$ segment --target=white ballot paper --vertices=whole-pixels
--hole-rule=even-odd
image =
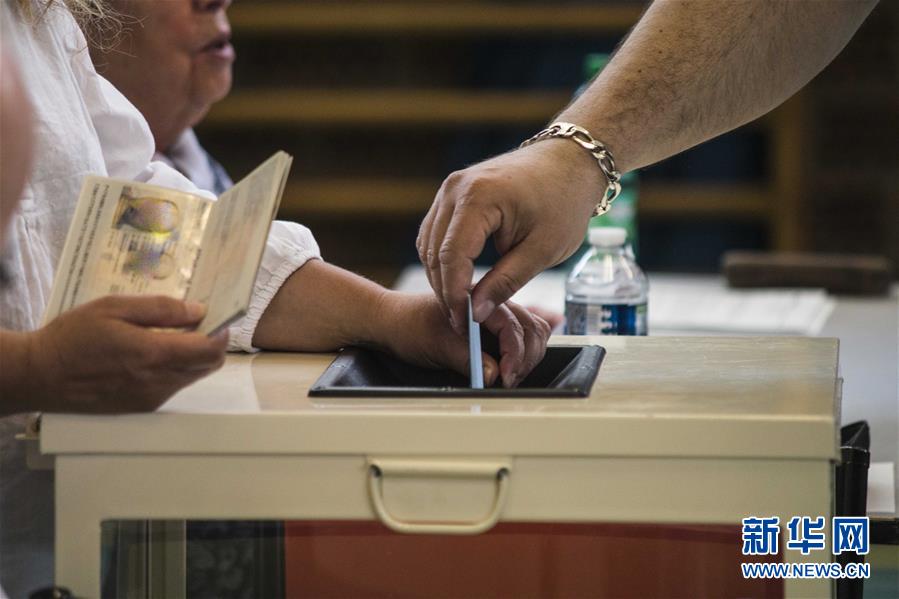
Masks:
[[[162,295],[206,304],[207,313],[197,330],[210,335],[246,314],[269,230],[278,209],[293,157],[283,152],[278,152],[216,200],[172,189],[130,181],[91,176],[85,179],[57,270],[47,309],[44,315],[44,323],[79,305],[107,295]]]
[[[481,350],[480,327],[479,323],[474,320],[471,295],[469,294],[467,298],[467,311],[470,363],[470,386],[474,389],[484,389],[483,366],[483,362]]]

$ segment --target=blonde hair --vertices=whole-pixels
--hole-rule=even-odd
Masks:
[[[60,2],[65,5],[81,27],[86,37],[92,42],[102,47],[115,42],[122,31],[123,23],[120,15],[109,6],[108,0],[17,0],[17,4],[25,17],[34,23],[40,21],[49,9]]]
[[[62,0],[68,9],[79,21],[105,18],[109,12],[103,0]],[[17,0],[19,6],[25,15],[31,18],[39,18],[57,2],[57,0]]]

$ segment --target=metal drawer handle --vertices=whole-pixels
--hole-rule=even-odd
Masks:
[[[488,463],[454,462],[439,463],[413,460],[368,460],[368,490],[373,509],[382,523],[393,531],[408,534],[480,534],[492,528],[498,521],[507,497],[510,468],[507,463]],[[495,480],[496,487],[494,500],[489,512],[483,519],[476,521],[446,522],[407,521],[397,519],[389,512],[384,503],[383,492],[383,480],[387,475],[397,477],[484,478]]]

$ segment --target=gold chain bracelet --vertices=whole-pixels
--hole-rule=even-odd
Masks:
[[[593,138],[591,134],[584,128],[574,124],[565,122],[556,122],[522,143],[520,147],[525,147],[546,139],[557,138],[571,139],[589,152],[596,160],[600,168],[608,181],[608,185],[600,201],[593,210],[593,217],[606,213],[610,209],[611,203],[619,196],[621,189],[620,179],[621,175],[615,165],[614,158],[606,146],[601,142]]]

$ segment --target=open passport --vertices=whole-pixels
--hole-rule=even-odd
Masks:
[[[293,157],[283,152],[278,152],[216,200],[172,189],[129,181],[92,176],[85,179],[56,273],[43,323],[49,322],[60,314],[79,305],[107,295],[162,295],[206,304],[207,312],[197,331],[211,335],[243,316],[248,308],[271,223],[277,213]]]

